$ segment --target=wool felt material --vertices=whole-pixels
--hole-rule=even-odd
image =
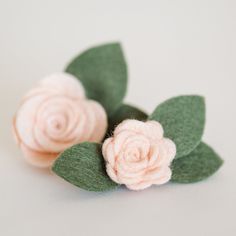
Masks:
[[[88,98],[95,100],[102,104],[105,109],[109,115],[113,113],[121,104],[126,92],[127,82],[127,68],[124,56],[122,50],[120,43],[111,43],[89,49],[77,57],[67,66],[66,71],[74,75],[81,81],[85,88],[86,92]]]
[[[221,166],[223,164],[223,160],[219,157],[211,147],[206,144],[202,142],[201,142],[195,150],[186,156],[178,159],[175,159],[172,163],[171,170],[172,168],[172,176],[171,181],[181,183],[191,183],[203,180],[215,173]]]
[[[176,148],[174,143],[169,139],[163,137],[163,129],[160,123],[153,121],[142,122],[142,121],[128,119],[122,122],[115,129],[113,137],[106,139],[102,147],[102,151],[106,164],[107,173],[112,180],[119,184],[125,184],[130,190],[141,190],[151,186],[152,185],[160,185],[169,181],[171,177],[171,170],[169,167],[176,153]]]
[[[106,173],[104,160],[101,151],[101,145],[96,143],[85,142],[85,143],[78,144],[64,151],[55,162],[52,168],[53,172],[64,179],[72,184],[81,188],[89,191],[93,191],[97,192],[110,190],[119,186],[109,178]]]
[[[161,123],[165,131],[165,136],[173,140],[177,147],[176,159],[187,155],[197,147],[201,140],[203,134],[205,121],[205,105],[204,98],[200,96],[178,96],[180,97],[175,97],[168,100],[159,105],[151,115],[149,118],[151,120],[155,120]]]
[[[108,129],[107,134],[108,136],[112,135],[114,130],[116,126],[124,120],[127,119],[134,119],[142,121],[145,121],[148,117],[148,115],[144,112],[138,108],[135,107],[127,104],[122,104],[108,119]]]
[[[85,141],[100,142],[103,138],[107,129],[107,117],[104,108],[98,102],[91,100],[87,100],[81,83],[72,75],[64,73],[57,73],[45,78],[23,98],[21,105],[13,120],[13,129],[16,140],[24,154],[26,160],[33,165],[40,167],[50,167],[60,152],[73,145]]]

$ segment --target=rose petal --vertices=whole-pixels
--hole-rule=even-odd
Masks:
[[[133,137],[127,138],[123,144],[123,151],[125,152],[134,150],[138,150],[140,158],[141,159],[146,158],[147,154],[148,155],[150,147],[150,142],[145,136],[141,135],[135,135],[135,137]]]
[[[33,132],[32,136],[34,136],[37,141],[40,145],[42,147],[41,150],[51,152],[60,152],[72,145],[75,142],[73,142],[76,137],[71,137],[71,139],[66,139],[56,140],[51,138],[48,134],[46,130],[46,126],[45,121],[46,123],[48,118],[47,115],[42,117],[42,115],[46,113],[50,113],[54,106],[56,107],[59,106],[62,111],[65,115],[68,114],[70,109],[74,111],[74,113],[77,108],[76,104],[70,99],[62,97],[63,96],[55,96],[57,97],[53,97],[49,100],[44,101],[38,109],[37,112],[35,120],[35,124],[33,128]],[[67,126],[72,122],[69,119],[68,124],[64,124]],[[68,126],[64,129],[68,130]]]
[[[155,180],[154,179],[153,184],[157,185],[161,185],[167,183],[171,178],[172,173],[169,167],[167,170],[166,168],[165,174],[162,176],[161,176]]]
[[[154,169],[158,167],[160,167],[164,165],[164,166],[167,165],[168,167],[169,163],[169,160],[167,150],[163,143],[162,139],[161,141],[157,142],[156,144],[156,148],[158,148],[158,155],[154,156],[153,154],[150,158],[149,164],[149,168]]]
[[[118,155],[120,151],[120,150],[124,150],[128,147],[138,147],[142,151],[142,155],[143,155],[148,152],[147,148],[150,146],[149,141],[144,135],[138,134],[133,133],[135,132],[124,130],[117,134],[114,138],[114,147],[115,155]]]
[[[151,186],[153,184],[150,182],[146,181],[142,181],[136,184],[130,184],[126,185],[128,189],[133,190],[137,190],[135,191],[139,190],[143,190]]]
[[[114,145],[114,149],[115,155],[118,155],[119,153],[123,148],[124,143],[129,139],[131,139],[135,137],[137,135],[135,134],[131,131],[132,132],[128,131],[124,131],[122,132],[121,132],[115,136],[113,141]]]
[[[159,148],[157,144],[156,145],[152,144],[154,145],[151,145],[149,152],[148,158],[149,160],[148,166],[150,167],[154,166],[158,159],[160,151],[159,152]]]
[[[115,167],[119,176],[130,179],[131,178],[133,179],[132,183],[135,182],[139,181],[141,179],[142,181],[143,176],[145,173],[145,167],[148,165],[144,162],[146,161],[144,159],[143,162],[139,162],[129,166],[128,165],[127,163],[121,161],[123,160],[119,159],[118,159]]]
[[[113,144],[113,138],[110,138],[106,139],[102,147],[102,151],[104,159],[113,167],[114,167],[115,163],[116,156],[115,156]]]
[[[164,176],[169,175],[170,168],[167,166],[161,166],[163,167],[158,167],[154,169],[148,170],[147,171],[144,176],[143,179],[143,180],[152,182],[157,180],[163,177]]]
[[[44,168],[49,167],[51,166],[57,157],[58,155],[58,153],[44,153],[35,151],[29,148],[23,144],[21,144],[21,150],[23,151],[25,160],[29,163],[35,166]]]
[[[79,116],[83,116],[84,120],[83,125],[81,123],[80,125],[75,133],[78,138],[77,141],[78,143],[86,141],[91,141],[91,137],[95,131],[96,121],[96,119],[93,108],[91,106],[89,101],[84,101],[81,103],[81,107],[82,111],[79,112]],[[78,122],[78,124],[80,123],[82,122]]]
[[[123,175],[118,170],[117,173],[117,178],[120,184],[130,185],[135,184],[136,184],[141,181],[142,181],[142,176],[138,176],[134,178],[132,177],[127,177]]]
[[[48,95],[39,95],[27,100],[22,104],[16,115],[15,122],[15,127],[19,136],[20,139],[28,146],[33,149],[37,151],[41,151],[43,149],[42,148],[36,140],[34,136],[32,135],[34,127],[35,127],[35,122],[37,110],[41,103],[49,97]]]
[[[49,100],[44,101],[40,107],[38,109],[36,116],[36,124],[35,124],[40,130],[44,131],[47,136],[51,138],[55,141],[66,140],[70,140],[74,138],[67,138],[69,135],[72,129],[74,129],[76,122],[77,124],[78,115],[76,111],[80,102],[79,100],[73,101],[75,100],[68,99],[58,95],[53,97]],[[52,127],[52,121],[59,122],[61,127],[61,129],[56,131],[55,127]]]
[[[144,158],[137,161],[133,161],[131,162],[128,160],[127,159],[126,154],[123,152],[121,152],[116,159],[117,168],[118,170],[118,165],[127,172],[134,172],[145,171],[145,170],[148,166],[148,160]]]
[[[121,132],[125,130],[130,131],[128,132],[132,131],[136,133],[136,134],[140,134],[144,135],[152,140],[158,141],[159,140],[163,137],[163,129],[159,122],[153,121],[144,122],[136,120],[125,120],[117,126],[114,132],[114,134],[115,136],[119,134]]]
[[[67,97],[80,98],[84,98],[85,96],[84,88],[83,87],[81,83],[77,78],[72,75],[67,73],[62,72],[60,73],[56,73],[46,77],[39,82],[39,86],[43,88],[50,89],[59,94],[64,95]]]
[[[176,147],[175,143],[171,140],[167,138],[163,138],[163,144],[165,147],[167,151],[168,161],[169,165],[174,158],[176,154]]]
[[[106,169],[107,173],[112,180],[117,183],[120,184],[120,183],[117,177],[117,174],[110,164],[109,163],[106,165]]]
[[[89,102],[88,100],[88,105],[92,108],[95,118],[95,126],[93,130],[92,136],[90,137],[90,141],[93,142],[100,142],[103,138],[105,135],[108,125],[107,117],[106,113],[104,109],[98,102],[90,100]]]

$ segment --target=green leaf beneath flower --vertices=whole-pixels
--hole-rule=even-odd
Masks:
[[[178,159],[175,159],[172,163],[171,170],[172,168],[172,176],[171,181],[175,182],[184,183],[190,183],[200,181],[207,178],[208,177],[215,173],[220,167],[223,163],[223,160],[215,153],[213,149],[206,144],[204,143],[200,143],[198,147],[192,152],[186,156]]]
[[[144,121],[147,119],[148,115],[144,112],[137,108],[133,106],[125,104],[122,104],[109,118],[109,120],[108,135],[111,135],[117,125],[126,119],[134,119],[142,121]]]
[[[151,120],[155,120],[161,123],[164,129],[165,136],[169,138],[175,142],[177,149],[176,159],[180,157],[185,156],[195,149],[200,142],[203,134],[205,121],[205,107],[204,98],[200,96],[180,96],[168,100],[158,106],[149,118]]]
[[[121,46],[119,43],[112,43],[103,45],[89,49],[77,57],[70,63],[65,71],[74,75],[81,81],[85,88],[88,97],[101,103],[106,110],[108,114],[112,114],[121,104],[126,92],[127,82],[127,68]]]
[[[86,142],[84,143],[78,144],[64,151],[55,162],[52,168],[53,172],[67,181],[76,186],[89,191],[93,191],[97,192],[110,190],[116,188],[118,185],[110,179],[106,172],[105,167],[105,163],[101,151],[101,145],[96,143],[90,143]]]

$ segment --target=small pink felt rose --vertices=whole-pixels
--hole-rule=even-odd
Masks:
[[[142,122],[135,120],[125,120],[115,128],[113,137],[106,139],[102,148],[103,155],[106,162],[106,169],[109,176],[112,180],[119,184],[125,184],[130,190],[141,190],[153,185],[160,185],[169,181],[171,177],[171,172],[170,165],[176,153],[176,146],[171,140],[163,137],[163,129],[160,123],[153,121]]]
[[[58,73],[45,78],[39,82],[38,86],[31,90],[22,100],[20,107],[13,120],[13,129],[16,140],[24,154],[25,159],[32,164],[39,167],[50,167],[60,152],[73,145],[84,141],[99,142],[103,139],[107,128],[107,117],[104,108],[96,101],[86,99],[84,90],[82,84],[72,75],[64,73]]]

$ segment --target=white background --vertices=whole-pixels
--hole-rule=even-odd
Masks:
[[[58,236],[77,235],[82,236],[103,235],[154,235],[207,236],[236,235],[236,145],[235,140],[236,122],[236,0],[171,0],[155,1],[121,0],[116,1],[66,0],[41,0],[37,1],[29,0],[0,0],[0,236],[37,236],[41,235]],[[78,189],[50,173],[33,168],[24,162],[21,153],[14,144],[11,133],[11,120],[22,96],[30,88],[43,76],[62,70],[70,59],[83,50],[94,45],[117,40],[122,42],[129,65],[129,90],[125,100],[151,112],[157,104],[170,97],[182,94],[200,94],[206,96],[207,110],[207,122],[204,138],[224,159],[225,163],[218,173],[205,181],[191,185],[169,184],[159,187],[153,187],[141,192],[132,192],[123,188],[117,191],[99,194],[91,193]]]

